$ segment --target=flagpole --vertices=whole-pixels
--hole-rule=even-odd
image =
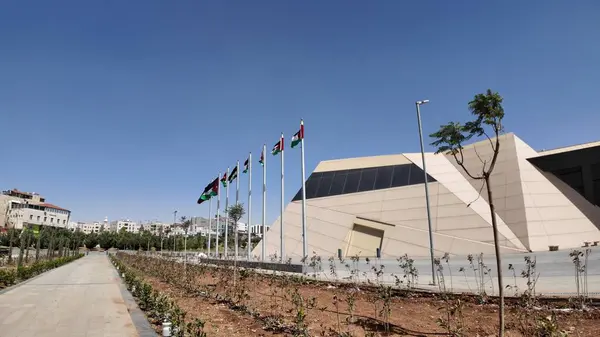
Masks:
[[[261,256],[262,262],[265,262],[266,248],[266,232],[267,234],[266,227],[266,180],[267,162],[266,147],[266,143],[263,146],[263,151],[261,156],[263,161],[263,189],[262,202],[263,200],[262,209],[262,239]]]
[[[211,250],[211,222],[212,204],[212,196],[209,200],[209,206],[208,225],[208,238],[207,251],[208,251],[207,255],[210,256]],[[218,179],[217,182],[218,184]]]
[[[217,258],[218,260],[219,254],[219,238],[220,232],[219,234],[220,222],[220,213],[221,187],[218,185],[217,201],[217,205],[216,218],[217,218],[216,225],[216,233],[215,254],[215,258]],[[221,173],[219,171],[218,179],[221,177]],[[218,180],[217,185],[221,182]]]
[[[236,172],[236,205],[240,204],[239,203],[239,189],[240,175],[239,164],[239,160],[237,161]],[[235,259],[237,259],[238,255],[238,223],[234,224],[234,228],[235,234],[234,233],[235,247]]]
[[[305,179],[305,151],[304,134],[304,129],[303,120],[301,120],[301,164],[302,186],[302,226],[303,248],[303,258],[306,259],[308,258],[307,232],[306,223],[306,202]]]
[[[284,206],[285,208],[284,201],[284,141],[283,143],[284,136],[282,132],[281,134],[280,142],[281,148],[281,200],[280,231],[280,242],[281,258],[281,262],[285,262],[285,256],[284,235]]]
[[[229,222],[230,220],[228,215],[229,203],[229,182],[228,182],[230,171],[229,166],[227,170],[226,187],[226,203],[225,207],[226,221],[225,231],[224,254],[225,259],[227,259],[228,255],[228,232]]]
[[[248,159],[248,209],[247,232],[247,257],[248,261],[251,261],[251,235],[252,213],[252,192],[251,194],[252,188],[252,154],[250,151]]]

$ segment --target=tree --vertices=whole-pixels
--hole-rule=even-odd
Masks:
[[[231,221],[233,228],[235,232],[235,243],[234,243],[237,248],[238,245],[238,241],[237,243],[238,236],[237,225],[239,221],[245,214],[245,210],[243,204],[239,203],[235,203],[237,204],[232,205],[227,209],[227,213],[229,218]]]
[[[235,226],[235,244],[237,248],[238,243],[237,241],[238,237],[237,232],[237,224],[242,217],[245,215],[245,210],[242,203],[237,203],[232,205],[226,210],[229,218]],[[236,254],[234,257],[234,286],[235,288],[236,280],[237,257]]]
[[[446,125],[442,125],[438,131],[429,136],[436,139],[431,145],[437,148],[436,154],[441,153],[452,155],[456,162],[471,179],[483,181],[487,190],[489,207],[491,215],[497,267],[499,295],[500,299],[499,314],[499,337],[504,335],[504,290],[502,278],[502,268],[496,216],[490,179],[496,164],[500,148],[500,141],[499,136],[503,129],[502,121],[504,116],[504,110],[502,106],[503,99],[499,94],[488,89],[486,93],[475,95],[474,99],[467,105],[475,119],[462,125],[457,122],[450,122]],[[464,166],[463,144],[474,137],[484,137],[488,140],[493,153],[490,161],[478,157],[482,164],[481,172],[471,172]],[[492,138],[489,134],[491,129]]]

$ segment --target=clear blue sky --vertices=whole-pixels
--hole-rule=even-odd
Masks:
[[[596,1],[504,1],[497,3],[478,1],[165,1],[161,0],[111,1],[6,1],[0,7],[0,126],[1,148],[0,187],[40,192],[52,203],[73,210],[73,220],[96,220],[128,217],[135,220],[168,219],[176,208],[180,215],[207,215],[208,205],[195,205],[201,190],[217,173],[253,152],[256,158],[263,143],[270,149],[283,130],[288,141],[302,117],[306,122],[306,156],[307,176],[320,160],[347,157],[419,151],[414,101],[427,98],[432,102],[423,108],[424,131],[427,135],[449,120],[465,120],[469,115],[465,105],[475,94],[491,88],[505,97],[506,130],[514,132],[536,149],[557,147],[600,139],[600,117],[597,102],[600,74],[600,3]],[[286,199],[291,199],[300,186],[300,152],[286,151]],[[271,164],[268,179],[268,220],[273,222],[279,213],[279,166]],[[260,222],[260,199],[261,173],[255,164],[254,222]],[[247,179],[242,177],[241,197],[246,202]]]

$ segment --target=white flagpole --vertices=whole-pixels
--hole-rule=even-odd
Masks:
[[[302,226],[303,248],[303,258],[308,259],[307,231],[306,224],[306,203],[305,180],[305,149],[303,124],[303,120],[301,120],[301,137],[302,135],[301,144],[301,164],[302,186]]]
[[[263,162],[263,189],[262,202],[263,200],[262,209],[262,239],[261,256],[262,262],[265,262],[266,254],[266,238],[267,240],[266,233],[267,235],[266,226],[266,176],[267,164],[266,143],[263,146],[262,158]]]
[[[220,232],[219,234],[220,224],[220,210],[221,190],[221,186],[218,185],[217,203],[216,220],[216,233],[215,254],[215,258],[219,258],[219,238]],[[220,184],[221,173],[219,172],[217,183],[218,184]]]
[[[252,215],[252,159],[252,154],[250,151],[248,159],[248,209],[247,232],[247,257],[248,261],[251,261],[251,237]]]
[[[237,174],[236,181],[236,205],[239,204],[239,186],[240,178],[239,159],[237,162],[236,170]],[[235,234],[234,233],[235,247],[235,257],[237,260],[238,254],[238,223],[234,224],[234,228]]]
[[[228,257],[228,232],[229,222],[230,220],[228,215],[229,207],[229,179],[230,171],[229,166],[227,170],[226,185],[226,203],[225,207],[226,223],[225,230],[224,255],[225,259],[229,258]]]
[[[281,204],[280,227],[280,242],[281,258],[281,262],[285,262],[285,256],[284,235],[284,206],[285,208],[284,201],[284,140],[283,142],[284,136],[282,132],[280,140],[281,154]]]
[[[208,251],[207,255],[210,256],[211,250],[211,224],[212,218],[211,220],[212,206],[212,196],[209,200],[209,206],[208,225],[208,238],[207,251]]]

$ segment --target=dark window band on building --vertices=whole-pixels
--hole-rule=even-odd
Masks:
[[[317,172],[312,173],[305,183],[306,187],[306,199],[325,197],[369,191],[420,184],[424,183],[424,171],[416,165],[410,164],[385,166],[359,169],[341,170],[337,171]],[[302,200],[301,188],[292,201]],[[428,182],[436,182],[434,178],[428,175]]]

